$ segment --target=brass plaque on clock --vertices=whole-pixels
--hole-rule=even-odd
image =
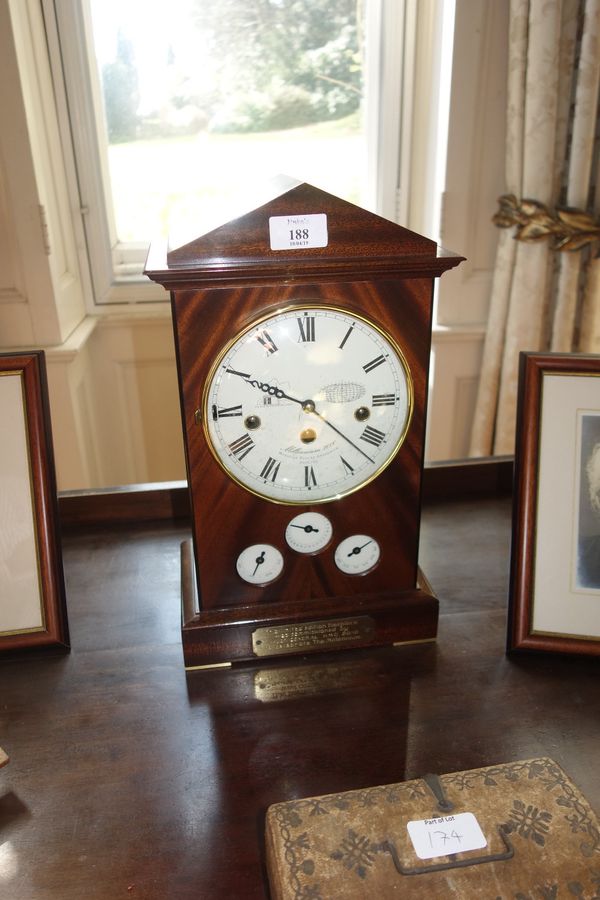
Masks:
[[[329,650],[345,646],[356,646],[356,642],[369,643],[374,633],[374,621],[367,615],[353,618],[331,619],[320,621],[299,622],[292,625],[273,626],[258,629],[252,633],[253,652],[258,656],[269,656],[302,651]]]

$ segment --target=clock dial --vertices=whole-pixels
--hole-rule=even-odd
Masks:
[[[283,569],[283,557],[279,550],[270,544],[255,544],[244,549],[237,558],[236,567],[239,576],[248,583],[256,585],[263,585],[275,580],[281,573]]]
[[[285,537],[290,548],[300,553],[313,554],[327,546],[331,538],[333,529],[330,521],[324,515],[314,512],[305,512],[296,516],[288,523],[285,533]]]
[[[264,318],[243,330],[218,356],[209,375],[203,401],[203,421],[210,448],[221,465],[236,482],[256,494],[276,502],[295,504],[314,504],[338,498],[366,485],[391,461],[405,438],[412,411],[412,380],[400,348],[382,330],[363,317],[332,306],[314,307],[294,306]]]
[[[337,567],[346,574],[357,575],[365,574],[374,568],[380,558],[380,546],[375,539],[367,535],[355,534],[343,540],[336,548],[334,557]]]

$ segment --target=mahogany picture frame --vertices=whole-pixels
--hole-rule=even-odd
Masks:
[[[58,527],[58,505],[44,351],[0,353],[0,417],[4,424],[3,439],[0,443],[0,477],[3,512],[0,522],[0,658],[15,651],[46,648],[69,650],[69,635],[60,537]]]
[[[600,656],[600,356],[577,354],[524,352],[520,354],[513,506],[513,522],[507,644],[507,651],[539,651]]]

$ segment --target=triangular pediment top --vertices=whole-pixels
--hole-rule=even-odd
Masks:
[[[167,269],[195,269],[226,264],[246,263],[250,261],[273,264],[344,259],[348,261],[368,258],[387,259],[399,259],[403,257],[426,256],[435,257],[437,250],[436,243],[386,219],[313,186],[281,176],[267,187],[268,199],[259,206],[180,246],[170,246],[167,252]],[[325,217],[326,246],[318,246],[272,249],[269,223],[271,219],[290,219],[290,225],[308,215]]]

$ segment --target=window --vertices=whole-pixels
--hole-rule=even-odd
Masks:
[[[443,0],[189,0],[149,3],[144,0],[43,0],[56,85],[64,84],[65,108],[73,145],[77,200],[81,213],[95,304],[164,298],[164,294],[141,278],[149,240],[174,231],[187,240],[233,217],[247,188],[282,173],[305,180],[346,199],[417,228],[423,224],[409,222],[410,158],[420,153],[413,140],[411,100],[417,65],[414,52],[420,27],[430,42],[430,51],[441,37]],[[431,129],[438,127],[435,101],[425,128],[430,143]],[[428,71],[427,85],[435,85],[435,72]],[[425,55],[420,66],[430,67]]]

